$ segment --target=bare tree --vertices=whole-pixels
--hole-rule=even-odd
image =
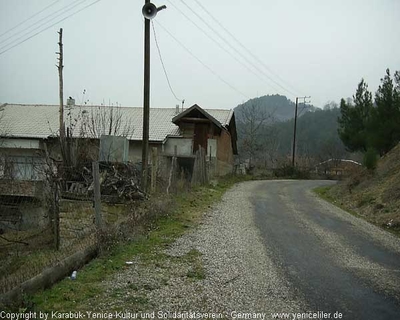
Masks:
[[[134,130],[132,123],[132,119],[128,117],[122,112],[122,107],[111,105],[109,106],[74,106],[66,108],[66,128],[67,162],[64,164],[73,168],[80,162],[84,162],[91,161],[98,158],[99,150],[99,145],[98,140],[104,135],[131,138],[133,134]]]
[[[252,103],[245,107],[241,110],[241,114],[238,120],[239,124],[238,128],[239,128],[242,142],[241,142],[243,150],[249,157],[250,161],[250,165],[253,165],[258,153],[262,150],[263,146],[261,135],[264,127],[267,123],[273,119],[273,112],[269,112],[264,108],[255,104],[253,101]]]
[[[264,158],[264,164],[265,168],[271,167],[276,168],[279,161],[280,156],[279,149],[281,145],[281,142],[279,138],[279,134],[276,128],[271,125],[269,125],[263,133],[262,140],[262,151]]]
[[[4,109],[4,105],[0,105],[0,149],[4,147],[5,140],[3,139],[7,138],[8,134],[8,129],[4,119],[5,117]],[[0,178],[4,177],[5,173],[6,161],[6,155],[3,149],[1,153],[0,151]]]
[[[82,137],[99,139],[103,135],[107,135],[120,136],[130,138],[133,134],[134,130],[131,119],[124,118],[121,107],[112,105],[110,106],[106,106],[90,107],[90,112],[86,109],[82,110],[81,113],[82,118],[80,124],[80,133]]]

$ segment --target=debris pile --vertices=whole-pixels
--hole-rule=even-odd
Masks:
[[[117,200],[131,201],[145,198],[145,193],[140,188],[140,170],[135,166],[131,164],[117,163],[100,163],[100,186],[102,199],[113,202],[118,202]],[[93,182],[88,190],[91,191],[93,187]]]
[[[99,181],[100,183],[101,197],[103,201],[114,203],[119,203],[128,201],[139,200],[146,198],[145,194],[140,188],[140,169],[137,165],[121,163],[116,163],[100,162],[100,174]],[[83,166],[79,171],[81,172],[79,181],[65,181],[65,191],[61,193],[63,198],[76,199],[92,198],[94,190],[94,185],[92,172],[90,166]]]

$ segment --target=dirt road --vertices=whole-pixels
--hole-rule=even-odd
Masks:
[[[183,236],[171,246],[156,254],[154,261],[137,261],[130,269],[118,274],[105,284],[112,299],[94,300],[91,306],[101,310],[118,309],[130,299],[141,299],[144,310],[174,319],[174,312],[194,311],[203,313],[212,312],[225,318],[246,319],[260,318],[267,319],[400,319],[400,239],[319,199],[311,190],[316,187],[333,183],[328,181],[257,181],[238,184],[225,194],[222,201],[211,208],[201,225]]]

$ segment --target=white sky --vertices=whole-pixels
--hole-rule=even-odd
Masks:
[[[250,51],[264,63],[259,63],[232,38],[193,0],[160,0],[154,3],[158,6],[165,4],[168,8],[160,12],[154,20],[159,44],[172,86],[179,99],[186,99],[186,107],[196,103],[205,108],[232,108],[250,98],[275,93],[284,94],[293,101],[296,94],[311,96],[312,105],[321,106],[329,100],[337,101],[353,95],[360,79],[364,76],[372,92],[376,90],[387,66],[393,72],[400,69],[400,0],[282,0],[278,1],[262,0],[198,0],[214,17]],[[57,44],[59,27],[64,28],[64,97],[73,96],[78,104],[89,99],[89,104],[118,103],[124,106],[141,106],[143,99],[143,22],[141,11],[144,1],[132,0],[103,0],[4,53],[0,54],[0,102],[17,103],[58,104]],[[12,31],[0,36],[0,52],[18,42],[91,3],[96,0],[58,0],[54,5]],[[50,4],[56,0],[0,0],[0,35]],[[161,66],[152,34],[151,107],[172,107],[179,103],[170,92]],[[81,3],[78,6],[40,27],[46,20],[28,28],[32,24],[45,17],[66,6]],[[220,77],[216,76],[194,58],[163,30],[158,23],[167,29],[197,57]],[[225,40],[224,42],[187,8],[192,8],[199,16],[210,24]],[[220,47],[201,32],[186,17],[193,21],[218,42]],[[242,93],[235,91],[219,78],[221,78]],[[227,43],[236,48],[241,54],[234,51]],[[269,78],[282,85],[277,86]],[[243,63],[238,63],[231,55]],[[265,64],[273,73],[265,69]],[[81,95],[86,88],[86,96]],[[187,15],[182,15],[177,8]]]

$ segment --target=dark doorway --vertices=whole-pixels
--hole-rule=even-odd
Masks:
[[[207,150],[208,129],[208,124],[197,123],[196,125],[195,123],[194,136],[194,141],[193,150],[194,154],[199,148],[199,145],[206,150]]]

